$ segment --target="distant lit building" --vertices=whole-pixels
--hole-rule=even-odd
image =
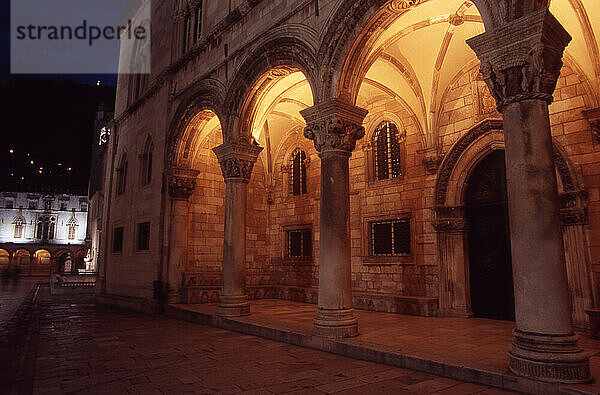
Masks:
[[[88,207],[88,197],[78,195],[14,192],[0,192],[0,273],[7,270],[17,271],[22,275],[45,275],[51,272],[70,273],[87,272],[95,270],[87,257],[88,249],[86,242]]]
[[[90,267],[96,269],[98,260],[100,255],[100,239],[102,231],[102,219],[105,195],[103,185],[106,150],[111,132],[111,124],[114,114],[113,109],[115,103],[110,103],[102,102],[98,107],[96,114],[94,134],[94,138],[92,144],[92,154],[89,187],[88,191],[89,201],[89,210],[87,232],[87,238],[89,245],[89,251],[88,255]]]

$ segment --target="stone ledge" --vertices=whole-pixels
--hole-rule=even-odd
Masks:
[[[95,302],[98,304],[121,308],[121,309],[131,311],[145,313],[158,313],[162,311],[159,304],[144,298],[124,296],[109,294],[95,294]]]
[[[235,318],[222,318],[210,313],[190,310],[184,305],[165,305],[165,314],[172,318],[233,331],[300,346],[319,350],[352,358],[413,370],[425,372],[457,380],[492,386],[506,390],[535,394],[593,394],[580,387],[571,387],[567,385],[539,382],[516,376],[510,373],[504,373],[492,372],[485,369],[471,368],[456,364],[428,359],[401,353],[396,349],[377,344],[373,344],[361,341],[360,337],[351,339],[327,339],[314,336],[310,333],[289,327],[277,327],[271,323],[260,322],[260,324],[249,322],[247,317]]]
[[[362,310],[393,313],[397,313],[429,317],[438,315],[438,298],[391,294],[360,292],[354,291],[352,298],[354,308]],[[273,286],[248,286],[247,289],[250,300],[267,299],[276,299],[315,304],[318,300],[318,288],[275,285]],[[218,302],[219,286],[189,286],[183,291],[185,300],[189,303],[211,303]]]

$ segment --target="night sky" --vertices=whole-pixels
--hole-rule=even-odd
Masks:
[[[114,103],[116,75],[10,75],[10,0],[0,0],[0,52],[0,105],[3,122],[1,135],[0,154],[0,190],[26,190],[34,192],[52,190],[79,193],[87,193],[95,113],[100,102]]]

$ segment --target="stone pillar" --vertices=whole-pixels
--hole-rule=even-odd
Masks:
[[[321,159],[320,239],[319,260],[319,291],[317,316],[314,321],[315,335],[332,338],[350,337],[358,335],[358,320],[353,314],[351,284],[351,258],[349,224],[349,160],[358,140],[364,137],[365,132],[362,123],[368,112],[363,109],[334,99],[300,111],[307,123],[304,136],[313,141]]]
[[[466,249],[465,237],[468,230],[464,207],[454,207],[442,206],[435,209],[436,215],[433,226],[437,233],[440,268],[439,279],[440,285],[439,306],[440,316],[465,317],[473,317],[470,294],[469,279],[468,251]]]
[[[189,198],[196,186],[196,178],[199,172],[194,170],[186,169],[173,169],[169,172],[168,179],[168,190],[171,197],[171,205],[169,227],[169,243],[168,256],[167,279],[166,289],[167,291],[167,301],[170,303],[182,303],[182,273],[186,267],[186,262],[188,243],[189,203]]]
[[[224,236],[223,267],[222,266],[223,280],[217,315],[227,317],[250,315],[250,308],[245,287],[246,275],[246,222],[247,188],[254,165],[263,148],[243,141],[234,141],[225,143],[213,149],[218,158],[226,185]]]
[[[573,333],[570,302],[561,227],[560,207],[554,163],[548,109],[561,69],[563,52],[571,37],[547,9],[543,8],[492,31],[470,39],[468,43],[482,62],[481,72],[503,115],[506,148],[507,184],[516,313],[516,327],[509,357],[511,371],[518,375],[548,382],[585,382],[590,380],[589,359],[578,345],[578,339]]]

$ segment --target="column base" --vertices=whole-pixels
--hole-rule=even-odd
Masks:
[[[247,295],[221,295],[217,311],[217,316],[226,317],[235,317],[246,316],[250,315],[250,306]]]
[[[341,338],[354,337],[358,335],[358,319],[353,314],[353,309],[333,309],[333,310],[318,308],[317,316],[314,320],[314,335],[316,336],[328,338]]]
[[[540,381],[563,383],[585,383],[591,381],[589,358],[577,344],[578,338],[573,335],[547,335],[523,332],[515,329],[513,333],[515,338],[509,352],[509,368],[516,375]]]

